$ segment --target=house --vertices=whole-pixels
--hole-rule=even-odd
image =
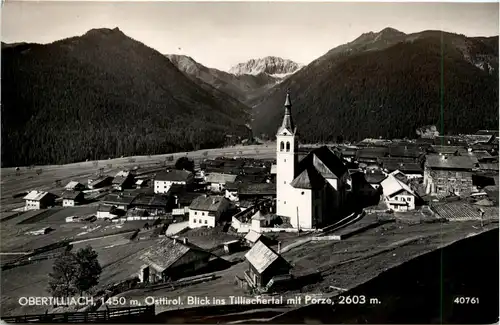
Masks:
[[[199,271],[207,266],[212,254],[188,242],[185,237],[183,240],[166,238],[161,240],[138,258],[144,263],[139,272],[139,277],[141,282],[150,283],[163,282],[169,280],[173,280],[195,274]]]
[[[168,172],[162,172],[157,175],[154,180],[154,193],[167,193],[172,185],[175,184],[186,186],[188,186],[192,184],[194,180],[194,173],[184,170],[177,170],[175,169]]]
[[[276,180],[277,202],[277,215],[286,219],[295,229],[314,229],[331,223],[340,217],[346,201],[350,179],[348,171],[341,158],[325,146],[315,149],[308,154],[299,162],[298,157],[298,134],[291,115],[291,103],[290,96],[288,93],[285,102],[285,112],[282,124],[277,133],[277,175]]]
[[[411,179],[407,177],[407,175],[399,170],[396,170],[392,172],[387,176],[393,176],[407,185],[409,181]]]
[[[468,155],[464,156],[444,155],[428,155],[426,158],[424,173],[424,185],[426,190],[426,194],[433,195],[445,195],[449,193],[453,193],[457,195],[469,193],[473,190],[473,183],[472,178],[473,170],[478,167],[478,161],[474,156]]]
[[[245,257],[248,262],[248,268],[244,274],[245,278],[250,286],[256,288],[261,288],[266,286],[273,277],[283,275],[289,274],[292,267],[283,257],[261,241],[258,241],[245,255]]]
[[[233,182],[231,183],[226,183],[225,190],[225,197],[229,200],[233,202],[237,202],[239,200],[238,193],[240,185],[240,183]]]
[[[210,173],[205,177],[205,181],[209,184],[210,188],[210,191],[217,193],[224,191],[226,183],[230,183],[235,182],[237,175],[228,174],[214,173]]]
[[[168,198],[158,194],[140,193],[134,197],[130,203],[130,208],[141,209],[147,212],[152,215],[156,215],[165,214],[167,210],[168,202]]]
[[[393,175],[389,175],[381,184],[383,193],[383,198],[389,209],[396,211],[410,211],[415,209],[415,205],[418,198],[418,195],[406,184],[397,178]]]
[[[131,208],[132,207],[132,203],[136,197],[138,195],[134,193],[120,193],[118,194],[109,194],[102,200],[103,204],[112,206],[116,206],[118,209],[125,210],[125,211]]]
[[[62,202],[63,207],[72,207],[79,204],[83,202],[84,198],[84,196],[83,192],[75,191],[66,191],[62,193],[63,204]]]
[[[193,200],[193,201],[189,207],[189,228],[208,227],[215,227],[220,219],[230,208],[230,201],[222,196],[200,196]]]
[[[264,235],[260,233],[253,230],[250,230],[244,238],[246,244],[250,247],[252,247],[259,241],[263,242],[264,244],[269,246],[272,245],[272,240]]]
[[[390,150],[386,147],[364,147],[366,148],[361,148],[357,150],[356,155],[356,160],[358,163],[371,164],[376,164],[378,160],[379,159],[387,156],[389,151]]]
[[[55,205],[55,200],[57,196],[51,193],[42,191],[37,191],[35,190],[30,192],[23,198],[25,201],[25,210],[35,210],[44,209]]]
[[[429,153],[439,154],[444,155],[457,155],[468,154],[468,150],[464,147],[460,146],[455,146],[437,145],[433,145],[428,149]]]
[[[81,191],[85,190],[85,185],[82,184],[76,181],[71,181],[65,186],[65,190],[72,191]]]
[[[100,219],[110,219],[116,216],[117,208],[116,206],[110,205],[99,205],[96,215],[97,218]]]
[[[124,189],[132,187],[133,183],[133,175],[128,171],[119,171],[115,176],[112,182],[112,184],[113,188],[119,191],[123,191]]]
[[[353,162],[356,158],[356,154],[358,149],[357,147],[343,147],[342,149],[341,147],[341,152],[342,156],[345,160],[349,162]]]
[[[173,184],[170,189],[166,195],[168,198],[168,206],[167,211],[172,211],[172,216],[180,216],[189,215],[189,207],[194,200],[198,197],[205,195],[200,193],[194,192],[190,192],[182,185]]]
[[[91,189],[96,189],[105,187],[110,186],[112,185],[113,177],[107,176],[101,176],[96,178],[90,179],[88,181],[88,188]]]
[[[417,161],[423,154],[418,146],[411,144],[397,144],[399,145],[395,145],[389,146],[389,150],[388,155],[389,157],[408,158],[413,159],[411,160]]]

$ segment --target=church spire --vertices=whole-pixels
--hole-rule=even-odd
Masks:
[[[292,132],[295,132],[295,130],[291,113],[291,108],[292,106],[290,96],[290,92],[288,89],[285,102],[284,107],[285,105],[285,113],[281,127],[281,129],[287,129]]]

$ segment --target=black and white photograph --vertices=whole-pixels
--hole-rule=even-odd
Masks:
[[[0,315],[0,323],[287,324],[490,324],[499,322],[499,2],[209,1],[138,1],[4,0],[1,5],[1,24]]]

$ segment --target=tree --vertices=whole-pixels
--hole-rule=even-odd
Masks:
[[[182,170],[194,171],[194,161],[193,161],[186,157],[181,157],[179,158],[178,158],[175,164],[175,169]]]
[[[76,281],[76,287],[80,293],[85,292],[89,293],[89,290],[98,284],[99,277],[102,271],[102,269],[97,258],[98,256],[97,252],[90,246],[80,249],[76,254],[76,259],[79,265],[78,274]]]
[[[56,297],[68,297],[74,295],[78,290],[76,286],[76,282],[79,271],[79,264],[75,255],[71,252],[65,252],[56,259],[54,263],[52,272],[49,275],[49,290],[52,295]]]
[[[342,135],[338,135],[337,138],[337,144],[342,144],[344,141],[344,139]]]

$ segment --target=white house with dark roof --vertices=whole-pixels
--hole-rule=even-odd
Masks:
[[[426,190],[426,194],[435,195],[447,195],[451,193],[456,195],[467,194],[474,190],[472,175],[474,170],[479,168],[479,164],[477,158],[472,155],[465,155],[461,156],[441,154],[426,155],[424,175],[424,185]]]
[[[350,177],[347,169],[340,158],[327,147],[323,146],[312,151],[299,162],[298,157],[298,132],[292,121],[290,95],[287,94],[285,105],[285,113],[282,124],[277,133],[277,171],[276,180],[277,202],[277,215],[288,218],[292,226],[299,229],[314,229],[330,223],[340,216],[339,213],[343,207],[349,189]]]
[[[55,204],[55,200],[57,196],[51,193],[43,191],[37,191],[35,190],[30,192],[23,198],[25,201],[25,210],[35,210],[44,209]]]
[[[175,170],[175,169],[168,172],[162,172],[156,175],[154,182],[154,193],[167,193],[172,185],[175,184],[182,185],[186,186],[193,183],[194,179],[194,173],[184,170]]]
[[[226,212],[230,207],[230,201],[222,196],[200,196],[195,198],[189,207],[189,228],[210,227],[215,227],[218,221],[225,211]]]
[[[62,203],[63,207],[72,207],[79,204],[84,201],[84,196],[83,192],[77,191],[65,191],[61,196],[63,200]]]
[[[381,184],[382,189],[383,193],[383,198],[389,209],[396,211],[407,211],[414,210],[418,196],[409,186],[399,179],[393,175],[389,175]]]

